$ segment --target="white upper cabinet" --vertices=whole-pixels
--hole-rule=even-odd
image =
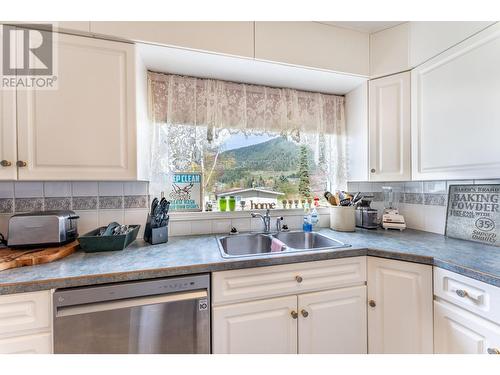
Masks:
[[[368,352],[383,354],[393,353],[420,354],[429,354],[433,352],[433,315],[432,266],[387,259],[368,257],[368,331]]]
[[[409,35],[411,48],[410,57],[410,66],[415,67],[421,64],[431,58],[489,26],[493,22],[451,21],[416,21],[410,23],[411,30]]]
[[[0,180],[13,180],[17,178],[17,170],[16,166],[17,156],[16,133],[16,90],[0,90]]]
[[[401,72],[409,69],[409,35],[410,23],[406,22],[396,26],[374,33],[370,35],[370,75],[372,78]]]
[[[369,38],[368,34],[338,27],[323,24],[315,22],[255,22],[255,58],[258,59],[329,70],[367,76],[369,75]]]
[[[430,21],[411,21],[374,33],[370,35],[370,77],[374,78],[397,73],[413,68],[419,65],[479,32],[492,24],[492,22],[480,22],[462,21],[458,22]]]
[[[91,33],[111,36],[133,41],[154,43],[195,49],[254,58],[254,22],[248,22],[135,22],[91,21],[90,25]]]
[[[347,151],[348,167],[347,174],[348,181],[368,181],[368,83],[364,83],[345,95],[345,114],[346,124],[347,146]]]
[[[497,144],[500,134],[500,24],[496,24],[425,63],[412,71],[412,177],[417,180],[498,178],[500,174],[500,149]]]
[[[57,89],[53,90],[39,89],[17,90],[17,126],[18,160],[26,164],[18,170],[20,180],[59,180],[64,179],[91,180],[134,180],[140,178],[138,150],[137,146],[139,129],[138,119],[136,114],[137,94],[145,89],[136,84],[136,65],[134,45],[63,34],[56,34],[57,49],[56,62]],[[147,72],[143,71],[144,79]]]
[[[87,34],[90,33],[90,21],[57,21],[55,24],[57,28],[58,29],[63,31],[76,32],[83,33]]]
[[[410,72],[402,73],[369,81],[369,179],[373,181],[402,181],[409,180],[411,176],[410,147]]]
[[[15,89],[0,89],[0,180],[9,180],[17,178],[17,170],[16,166],[17,156],[16,133],[16,93]],[[0,26],[0,48],[3,48],[3,36],[2,29]]]

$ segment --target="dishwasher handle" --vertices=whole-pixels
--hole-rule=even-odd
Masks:
[[[92,303],[70,306],[65,306],[57,307],[55,317],[71,316],[106,311],[129,308],[148,305],[176,302],[197,299],[208,298],[207,290],[198,290],[182,293],[174,293],[161,295],[140,297],[117,300]],[[207,305],[203,307],[206,309]]]

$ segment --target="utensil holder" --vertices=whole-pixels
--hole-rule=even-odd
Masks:
[[[82,249],[86,252],[93,252],[114,251],[123,250],[133,242],[136,238],[140,229],[140,225],[129,225],[133,230],[125,234],[104,236],[99,235],[101,229],[106,227],[101,227],[93,230],[79,237],[78,240]]]
[[[144,240],[149,243],[153,245],[157,244],[166,243],[168,242],[168,227],[169,219],[167,216],[166,225],[159,227],[151,227],[151,217],[149,213],[148,215],[144,235]]]
[[[331,206],[330,209],[330,228],[337,231],[348,232],[355,232],[355,206]]]

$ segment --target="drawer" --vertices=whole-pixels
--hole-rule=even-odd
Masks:
[[[213,273],[212,282],[212,297],[213,305],[292,294],[297,294],[308,291],[314,291],[366,283],[366,256],[356,257],[273,266],[217,272]]]
[[[44,333],[41,333],[29,335],[12,337],[4,339],[0,339],[0,354],[51,354],[52,352],[51,334],[48,332]]]
[[[485,283],[459,274],[436,267],[434,267],[434,295],[447,301],[457,305],[478,315],[486,318],[500,325],[500,288]]]
[[[23,293],[0,296],[0,337],[10,335],[28,330],[49,329],[51,319],[50,315],[51,307],[50,309],[51,291],[43,291],[39,292]]]
[[[439,354],[496,354],[500,353],[500,326],[445,301],[434,301],[434,353]]]

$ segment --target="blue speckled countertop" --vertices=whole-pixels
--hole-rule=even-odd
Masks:
[[[87,285],[216,271],[328,259],[365,255],[384,257],[433,265],[459,273],[500,287],[500,248],[467,241],[448,238],[441,235],[412,230],[403,231],[365,230],[358,229],[355,233],[336,232],[329,229],[321,229],[322,234],[352,245],[352,247],[330,250],[259,256],[248,258],[222,258],[214,235],[172,237],[167,244],[151,246],[141,241],[137,241],[123,251],[100,253],[85,253],[81,251],[59,261],[42,265],[0,271],[0,294],[6,294]]]

